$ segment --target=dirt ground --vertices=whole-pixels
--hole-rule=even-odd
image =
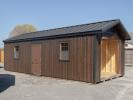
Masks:
[[[73,81],[64,80],[46,77],[39,77],[25,74],[13,72],[5,71],[4,70],[1,66],[0,69],[0,100],[133,100],[133,67],[126,67],[126,72],[124,77],[119,78],[108,81],[98,84],[94,85],[89,83]]]

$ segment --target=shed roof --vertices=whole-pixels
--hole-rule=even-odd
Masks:
[[[124,39],[126,40],[130,39],[130,37],[128,33],[124,27],[119,19],[115,19],[117,20],[111,20],[98,22],[86,24],[72,26],[59,28],[46,30],[42,31],[33,32],[29,33],[25,33],[17,36],[8,38],[9,39],[4,40],[4,42],[10,42],[23,41],[37,39],[41,39],[54,38],[58,38],[64,36],[62,37],[69,36],[85,35],[87,35],[84,33],[90,34],[107,32],[106,31],[116,26],[118,26],[121,31],[121,33]]]

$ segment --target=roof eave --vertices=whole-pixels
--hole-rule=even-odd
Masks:
[[[57,35],[49,36],[39,37],[29,38],[23,39],[11,40],[7,40],[9,39],[2,41],[5,43],[12,43],[17,42],[30,41],[44,40],[53,39],[63,38],[76,37],[81,36],[94,35],[97,33],[102,33],[102,30],[94,30],[96,31],[92,31],[80,32],[76,33],[64,34]]]

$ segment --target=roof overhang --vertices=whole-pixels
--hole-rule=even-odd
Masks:
[[[84,36],[97,35],[97,33],[100,34],[101,33],[102,35],[102,30],[96,30],[94,31],[90,31],[84,32],[74,33],[64,34],[58,35],[46,36],[42,37],[28,38],[24,39],[12,40],[8,41],[8,39],[3,41],[5,43],[10,43],[21,42],[28,41],[26,42],[31,41],[45,40],[54,39],[67,38],[75,37]]]
[[[112,33],[107,31],[112,28],[113,28],[117,31],[114,31],[124,40],[131,40],[131,38],[128,32],[120,20],[119,20],[115,23],[111,25],[113,26],[110,26],[103,30],[103,33],[109,34],[113,34],[113,31]]]
[[[59,28],[46,30],[42,31],[35,32],[24,34],[14,37],[9,38],[3,41],[5,43],[21,42],[26,41],[44,40],[49,39],[66,38],[71,37],[82,36],[98,34],[98,35],[103,36],[100,33],[108,35],[110,35],[111,30],[112,29],[116,31],[112,31],[112,33],[111,34],[116,33],[117,33],[119,37],[121,37],[122,40],[130,40],[131,38],[127,31],[119,19],[116,20],[112,20],[99,22],[87,24],[78,25],[74,26],[66,27]]]

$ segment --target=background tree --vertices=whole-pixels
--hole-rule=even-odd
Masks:
[[[10,33],[10,37],[13,37],[21,34],[33,32],[37,31],[37,30],[33,25],[27,24],[23,24],[25,25],[17,25]]]

